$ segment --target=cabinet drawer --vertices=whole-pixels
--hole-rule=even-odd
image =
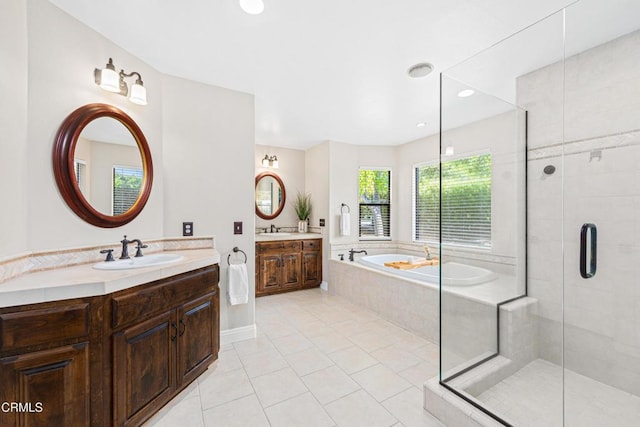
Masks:
[[[313,240],[304,240],[303,243],[303,250],[306,251],[319,251],[321,247],[322,243],[322,239],[315,239]]]
[[[164,278],[160,284],[153,284],[138,291],[126,291],[113,297],[112,304],[112,327],[115,329],[127,324],[135,323],[143,320],[154,314],[169,310],[177,304],[199,296],[213,289],[218,289],[214,287],[218,282],[218,267],[214,267],[199,270],[195,272],[182,274],[168,280]]]
[[[88,336],[90,320],[88,303],[81,303],[69,306],[40,309],[0,314],[0,351],[62,341],[75,338]]]
[[[289,252],[297,252],[301,251],[301,241],[279,241],[275,242],[261,242],[257,244],[257,250],[258,254],[279,254]]]

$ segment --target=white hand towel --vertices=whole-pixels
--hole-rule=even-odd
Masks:
[[[340,231],[342,236],[349,236],[350,234],[350,213],[346,212],[342,212],[344,213],[341,213],[340,224]]]
[[[228,274],[229,279],[228,288],[228,294],[230,305],[246,304],[248,301],[248,277],[246,264],[242,263],[243,264],[230,264]]]

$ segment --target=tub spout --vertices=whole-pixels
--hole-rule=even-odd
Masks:
[[[349,251],[349,261],[353,262],[354,260],[354,254],[357,253],[364,253],[365,255],[369,255],[368,254],[366,250],[355,251],[357,250],[351,249]]]

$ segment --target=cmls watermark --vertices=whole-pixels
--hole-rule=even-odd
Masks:
[[[7,402],[5,401],[0,404],[0,411],[6,413],[41,413],[43,410],[43,406],[42,402]]]

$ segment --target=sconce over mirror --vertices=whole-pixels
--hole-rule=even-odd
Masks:
[[[256,215],[263,219],[269,220],[274,219],[279,216],[283,209],[286,201],[286,192],[284,184],[279,176],[272,172],[264,172],[255,177],[255,195]]]
[[[153,171],[150,151],[144,135],[136,123],[127,114],[115,107],[103,104],[91,104],[79,108],[68,116],[62,124],[56,136],[53,154],[54,173],[59,190],[64,200],[77,215],[91,224],[105,228],[118,227],[131,221],[142,211],[149,197],[152,181]]]

